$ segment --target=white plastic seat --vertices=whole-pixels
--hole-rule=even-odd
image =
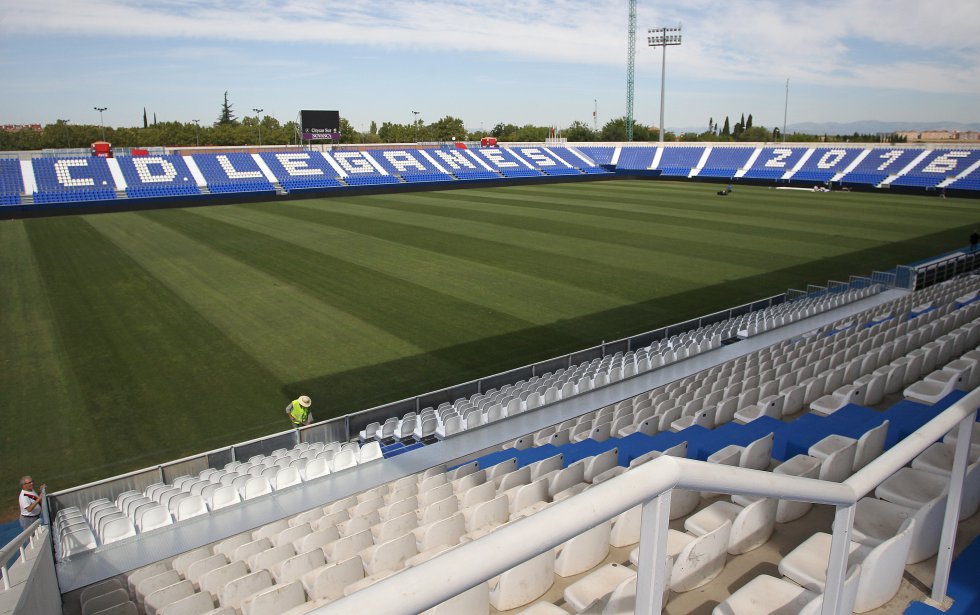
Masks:
[[[558,547],[555,563],[555,574],[562,577],[568,577],[585,572],[596,566],[604,560],[608,554],[610,547],[609,543],[611,528],[611,521],[605,521],[592,528],[581,533]]]
[[[336,472],[356,466],[357,464],[356,454],[349,449],[339,451],[331,460],[330,465],[331,472]]]
[[[235,578],[226,582],[219,590],[220,602],[222,606],[241,609],[244,601],[255,594],[273,586],[271,573],[265,569]]]
[[[918,510],[927,502],[936,498],[948,490],[949,477],[907,467],[903,467],[876,488],[875,497]],[[976,513],[980,500],[980,463],[975,463],[967,467],[961,498],[960,520],[966,519]]]
[[[198,516],[205,515],[209,513],[203,497],[199,495],[192,495],[178,503],[176,513],[176,520],[181,521]]]
[[[243,601],[241,608],[243,615],[280,615],[290,609],[303,605],[306,601],[306,596],[301,583],[297,581],[284,584],[276,585],[253,594]]]
[[[835,453],[854,444],[855,452],[850,473],[858,471],[880,455],[883,450],[888,428],[889,421],[885,420],[878,426],[867,431],[856,440],[850,437],[834,434],[827,436],[810,447],[808,454],[818,459],[822,462]],[[835,477],[827,480],[835,480]]]
[[[696,536],[702,536],[715,530],[727,521],[731,523],[728,552],[733,555],[744,553],[765,544],[771,536],[775,526],[777,499],[759,498],[744,506],[725,501],[717,501],[687,518],[684,524],[684,529]]]
[[[381,450],[381,446],[378,441],[374,441],[368,443],[361,447],[358,456],[358,463],[364,463],[383,458]]]
[[[951,474],[955,453],[955,441],[934,443],[914,459],[911,464],[912,468],[946,476]],[[975,464],[980,458],[980,450],[973,446],[968,456],[968,464]]]
[[[373,538],[370,530],[365,530],[351,535],[342,537],[333,542],[323,546],[322,549],[329,563],[346,560],[373,545]]]
[[[833,450],[823,451],[820,453],[825,455],[821,461],[819,479],[835,482],[841,482],[852,474],[857,451],[857,441],[852,440],[848,442],[839,441]],[[820,442],[813,444],[810,449],[815,449]]]
[[[271,488],[277,491],[283,489],[300,484],[302,481],[299,470],[295,467],[286,467],[278,470],[275,475],[272,481]]]
[[[731,522],[726,520],[716,529],[699,537],[683,532],[668,530],[667,552],[669,560],[670,576],[670,589],[679,592],[689,591],[708,583],[720,574],[724,567],[727,557],[727,548],[730,540]],[[638,557],[638,548],[631,552],[631,560],[635,564]]]
[[[101,533],[101,540],[103,544],[109,544],[117,541],[136,536],[135,528],[131,520],[123,514],[118,517],[107,521],[103,527]]]
[[[552,548],[543,553],[514,567],[489,581],[490,591],[489,601],[492,607],[499,611],[509,610],[529,604],[544,595],[554,582],[554,574],[555,554]]]
[[[254,499],[272,493],[273,489],[268,479],[263,475],[258,477],[249,477],[241,488],[242,499],[247,500]]]
[[[804,588],[785,578],[778,578],[767,575],[758,575],[733,593],[720,604],[713,609],[712,615],[819,615],[823,605],[823,595]],[[857,594],[861,571],[861,566],[853,566],[849,570],[845,579],[842,591],[841,613],[852,613]]]
[[[130,598],[125,589],[120,588],[91,598],[87,602],[82,605],[81,610],[82,615],[93,615],[101,611],[106,610],[118,605],[130,602]]]
[[[223,554],[215,554],[189,563],[186,574],[184,575],[187,580],[191,580],[199,589],[202,580],[206,574],[216,569],[228,564],[228,558]]]
[[[914,383],[903,391],[903,395],[906,399],[920,403],[931,405],[935,404],[955,389],[960,378],[956,373],[939,370],[931,373],[924,379]]]
[[[380,430],[381,426],[381,422],[372,422],[367,425],[364,429],[359,432],[359,436],[362,441],[366,441],[374,438],[378,435],[378,431]]]
[[[581,612],[604,597],[610,594],[622,583],[636,578],[636,572],[625,566],[616,563],[612,563],[601,567],[591,573],[569,585],[563,593],[563,600],[577,612]]]
[[[873,547],[897,534],[899,529],[906,519],[911,518],[915,519],[915,524],[906,563],[911,564],[926,560],[938,553],[946,501],[946,495],[940,495],[917,510],[879,499],[866,497],[858,501],[852,533],[853,538],[856,542]]]
[[[210,507],[212,511],[238,504],[242,501],[238,490],[232,485],[227,485],[218,488],[212,493],[211,498]]]
[[[904,521],[898,534],[874,547],[851,541],[849,548],[849,561],[851,565],[858,564],[862,566],[854,612],[862,613],[887,603],[897,592],[901,582],[915,524],[911,518]],[[812,536],[782,559],[779,564],[780,573],[802,586],[819,593],[824,592],[832,535],[820,532]]]
[[[178,572],[168,568],[164,572],[143,578],[135,587],[134,595],[138,605],[143,606],[145,602],[146,597],[158,590],[180,582],[182,580]]]
[[[180,600],[193,596],[195,593],[192,582],[184,580],[161,588],[149,594],[145,597],[143,605],[146,615],[157,615],[163,608]]]
[[[205,592],[199,592],[168,604],[158,611],[158,615],[202,615],[211,611],[215,608],[213,599],[209,593]]]
[[[302,578],[302,583],[308,595],[314,600],[336,600],[344,595],[344,588],[364,578],[364,570],[360,557],[355,556],[339,562],[326,565],[305,574]]]
[[[158,504],[141,511],[136,526],[141,533],[169,525],[173,523],[171,516],[164,506]]]
[[[249,573],[245,562],[239,560],[235,560],[228,564],[211,570],[204,574],[200,581],[200,587],[201,591],[206,591],[216,598],[228,582],[243,577]],[[223,603],[222,606],[230,606]]]

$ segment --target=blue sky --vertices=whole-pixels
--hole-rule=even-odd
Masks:
[[[597,100],[599,124],[625,113],[627,1],[563,0],[432,1],[215,0],[0,0],[0,68],[6,87],[0,105],[0,123],[50,122],[63,117],[77,124],[99,122],[93,106],[107,106],[106,125],[131,126],[141,123],[143,106],[162,120],[216,120],[225,89],[239,117],[257,107],[285,122],[303,108],[339,109],[359,130],[374,120],[409,123],[415,109],[427,123],[449,114],[462,118],[469,129],[490,128],[498,122],[568,125],[573,119],[592,123],[593,104]],[[670,4],[639,0],[635,117],[645,124],[659,123],[660,54],[646,45],[647,28],[683,24],[684,45],[667,49],[667,128],[706,127],[708,119],[752,113],[757,126],[782,124],[786,77],[790,78],[789,123],[869,120],[980,122],[980,1],[952,0],[725,1],[687,0]]]

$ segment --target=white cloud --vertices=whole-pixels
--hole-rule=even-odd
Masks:
[[[4,12],[3,31],[48,35],[70,35],[161,39],[213,47],[227,41],[265,43],[298,42],[357,47],[498,54],[527,61],[558,62],[624,67],[625,61],[626,2],[593,2],[582,0],[499,0],[495,2],[415,0],[397,2],[297,0],[112,0],[23,2],[19,0],[0,0]],[[669,51],[672,74],[704,80],[770,81],[788,76],[797,81],[818,85],[891,87],[902,89],[976,94],[980,70],[980,50],[975,24],[980,23],[980,3],[975,0],[948,0],[940,5],[919,0],[753,1],[690,0],[668,8],[639,6],[637,62],[646,70],[654,70],[660,57],[646,46],[647,27],[684,22],[684,46]],[[865,56],[860,46],[884,45],[902,52],[894,57]]]

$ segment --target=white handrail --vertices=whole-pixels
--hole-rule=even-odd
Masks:
[[[367,612],[377,615],[410,615],[424,611],[558,545],[588,529],[640,504],[661,510],[659,531],[666,532],[666,506],[656,506],[658,497],[676,487],[836,505],[839,513],[834,524],[834,543],[849,537],[855,502],[953,428],[973,420],[980,403],[979,387],[841,484],[671,457],[660,457],[535,514],[505,526],[471,543],[463,544],[417,566],[410,567],[363,590],[311,611],[314,615],[328,615]],[[642,569],[644,562],[663,561],[660,557],[649,558],[649,551],[655,547],[641,538],[640,552],[641,569],[638,574],[637,604],[652,605],[651,611],[659,611],[659,599],[641,600],[641,596],[661,596],[663,587],[652,587],[653,571]],[[844,575],[837,573],[845,561],[835,562],[832,549],[824,613],[834,613]],[[937,585],[945,582],[949,569],[937,572]],[[955,528],[944,528],[944,537],[955,538]],[[640,531],[653,542],[656,532]],[[968,447],[960,446],[956,453],[965,455]]]
[[[40,526],[40,521],[36,520],[12,540],[0,549],[0,575],[2,575],[4,591],[10,589],[8,562],[18,553],[23,561],[24,555],[24,545],[30,541],[33,545],[34,533]]]

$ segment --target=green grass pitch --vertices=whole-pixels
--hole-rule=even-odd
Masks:
[[[0,299],[3,483],[12,489],[19,474],[32,473],[53,488],[62,488],[288,428],[281,408],[299,393],[312,396],[317,419],[363,409],[778,293],[922,258],[964,245],[977,219],[977,201],[860,193],[815,194],[738,186],[729,198],[715,197],[716,185],[626,180],[552,185],[500,187],[65,217],[0,222],[0,261],[5,279]]]

